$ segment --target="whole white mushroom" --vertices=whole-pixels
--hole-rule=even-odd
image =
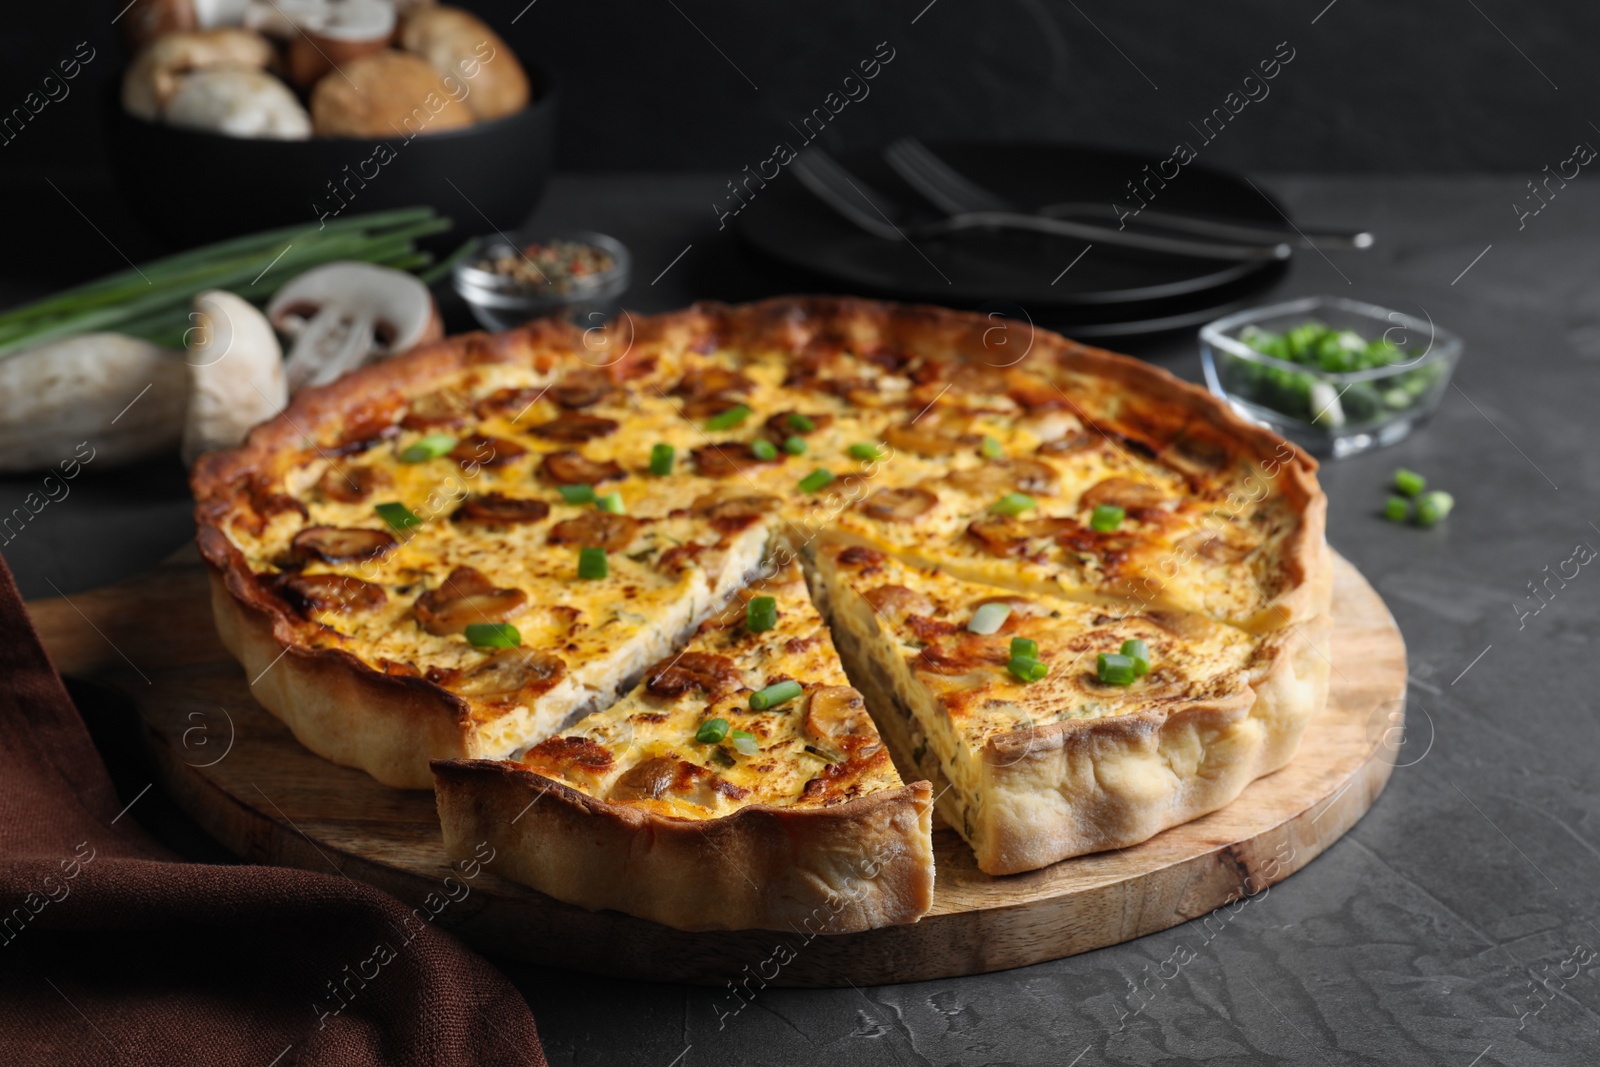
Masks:
[[[251,427],[279,413],[286,404],[288,394],[281,349],[266,317],[257,308],[232,293],[215,290],[197,294],[194,304],[197,322],[188,335],[189,404],[182,437],[182,458],[191,464],[202,452],[239,445]]]
[[[261,70],[239,67],[224,67],[196,72],[187,76],[165,108],[164,117],[171,124],[245,138],[304,139],[311,135],[310,115],[283,82]]]

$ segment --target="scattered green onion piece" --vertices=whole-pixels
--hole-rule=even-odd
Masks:
[[[423,437],[400,452],[399,457],[400,461],[409,464],[420,463],[443,456],[456,447],[457,439],[449,434],[430,434]]]
[[[615,491],[596,497],[595,504],[600,510],[615,514],[625,514],[625,506],[620,493]]]
[[[835,480],[833,473],[823,468],[818,468],[804,478],[799,481],[798,485],[800,490],[805,493],[816,493]]]
[[[1150,672],[1150,652],[1146,642],[1139,639],[1131,639],[1124,641],[1119,652],[1133,661],[1135,676],[1144,676]]]
[[[773,443],[765,439],[757,439],[751,443],[750,449],[753,456],[757,459],[763,461],[770,461],[776,459],[778,454],[778,449]]]
[[[805,440],[799,436],[792,435],[787,437],[783,443],[783,448],[786,453],[793,455],[799,455],[804,453],[807,449],[807,444]]]
[[[1002,446],[998,439],[989,435],[985,435],[982,442],[982,454],[986,459],[995,460],[1003,458],[1005,454]]]
[[[1391,495],[1387,498],[1384,508],[1384,515],[1386,519],[1395,522],[1405,522],[1410,516],[1410,502],[1404,497]]]
[[[738,426],[753,413],[747,405],[739,404],[712,417],[706,421],[705,426],[706,430],[727,430]]]
[[[751,694],[749,705],[752,710],[761,711],[780,705],[801,695],[803,691],[801,684],[790,679],[767,687]]]
[[[578,575],[580,579],[593,580],[606,579],[610,573],[605,549],[596,547],[587,547],[580,549],[578,568]]]
[[[1115,685],[1131,685],[1137,677],[1136,667],[1131,657],[1122,654],[1100,653],[1097,658],[1097,675],[1100,682]]]
[[[1031,496],[1018,492],[1012,492],[1004,495],[991,506],[990,510],[1002,515],[1014,517],[1025,511],[1036,508],[1036,502]]]
[[[581,505],[595,502],[597,498],[593,486],[586,484],[564,485],[559,487],[558,491],[564,501],[570,504]]]
[[[1008,670],[1020,680],[1029,683],[1036,682],[1044,678],[1048,673],[1048,665],[1035,658],[1013,655],[1008,664]]]
[[[1120,528],[1125,518],[1125,509],[1114,505],[1097,505],[1091,514],[1090,525],[1093,529],[1099,532],[1114,532]]]
[[[1016,637],[1011,639],[1010,648],[1010,654],[1014,658],[1038,659],[1038,642],[1026,638]]]
[[[708,720],[700,725],[695,736],[696,741],[705,744],[718,744],[726,738],[730,729],[730,725],[726,719],[718,717]]]
[[[813,432],[816,428],[814,421],[807,416],[797,413],[792,413],[787,416],[787,424],[790,429],[802,434]]]
[[[473,646],[483,648],[514,648],[520,646],[521,642],[520,632],[511,623],[471,623],[465,627],[465,636]]]
[[[777,611],[775,598],[768,596],[754,597],[747,603],[746,624],[748,630],[752,632],[763,632],[773,629],[777,623]]]
[[[403,504],[396,502],[375,504],[375,511],[393,529],[397,531],[403,531],[422,525],[423,520]]]
[[[752,733],[740,730],[731,730],[730,735],[734,748],[741,754],[747,756],[753,756],[758,754],[760,750],[757,740]]]
[[[649,469],[651,474],[658,477],[670,475],[673,469],[675,457],[675,449],[671,444],[659,443],[653,446],[650,456]]]
[[[869,443],[857,443],[849,446],[846,451],[852,458],[865,462],[875,461],[882,458],[882,451],[878,445]]]
[[[978,606],[967,626],[968,632],[983,635],[991,635],[999,631],[1011,613],[1011,605],[1004,603],[988,603]]]
[[[1422,526],[1431,527],[1448,516],[1454,505],[1453,495],[1443,491],[1432,491],[1423,494],[1417,501],[1416,520]]]
[[[1422,493],[1426,486],[1426,479],[1418,473],[1403,468],[1395,470],[1394,479],[1395,488],[1403,495],[1409,497],[1414,497]]]

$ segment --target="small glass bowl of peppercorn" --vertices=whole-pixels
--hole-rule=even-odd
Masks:
[[[1200,332],[1203,365],[1208,387],[1244,417],[1267,427],[1316,454],[1340,458],[1400,441],[1428,418],[1438,406],[1462,352],[1461,339],[1427,320],[1367,303],[1339,297],[1312,297],[1237,313],[1206,325]]]
[[[453,270],[454,288],[470,306],[477,321],[489,330],[503,330],[540,316],[562,315],[578,321],[593,313],[608,314],[630,283],[630,257],[626,247],[614,238],[591,231],[553,235],[497,234],[480,238],[477,245]]]

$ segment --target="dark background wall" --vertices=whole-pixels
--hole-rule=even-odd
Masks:
[[[1325,0],[1119,3],[1108,0],[954,0],[836,3],[789,0],[464,0],[505,35],[524,58],[553,70],[564,97],[559,165],[564,169],[737,168],[759,160],[884,40],[896,53],[862,102],[849,105],[832,125],[828,140],[836,147],[870,146],[906,131],[931,139],[1068,140],[1167,151],[1283,42],[1295,53],[1264,101],[1251,105],[1207,151],[1211,163],[1263,170],[1411,171],[1528,170],[1560,162],[1578,139],[1598,138],[1600,71],[1592,56],[1600,38],[1600,6],[1575,0],[1410,0]],[[0,111],[12,107],[82,40],[99,50],[68,98],[54,105],[0,154],[2,175],[95,171],[104,164],[97,131],[101,80],[114,76],[121,59],[111,18],[126,0],[11,4],[0,40]]]

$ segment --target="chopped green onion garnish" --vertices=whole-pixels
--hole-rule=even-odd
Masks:
[[[396,502],[375,504],[375,512],[386,521],[391,528],[397,531],[402,531],[422,525],[423,520],[403,504]]]
[[[1010,647],[1010,653],[1013,658],[1017,657],[1033,659],[1038,659],[1038,642],[1026,638],[1016,637],[1011,640]]]
[[[1119,529],[1125,518],[1125,509],[1114,505],[1097,505],[1091,515],[1090,524],[1093,529],[1099,532],[1112,532]]]
[[[1394,486],[1402,494],[1408,497],[1415,497],[1425,489],[1426,479],[1418,473],[1403,468],[1395,470],[1394,479]]]
[[[1036,507],[1036,502],[1031,496],[1018,492],[1012,492],[1004,495],[991,506],[990,510],[999,514],[1013,517]]]
[[[1131,685],[1138,675],[1135,663],[1131,657],[1121,654],[1100,653],[1097,658],[1097,675],[1100,682],[1115,685]]]
[[[759,754],[759,745],[754,735],[750,732],[739,730],[731,730],[730,735],[734,747],[741,755],[752,756]]]
[[[581,505],[595,502],[597,498],[593,486],[585,484],[559,486],[558,492],[567,503]]]
[[[1447,517],[1454,504],[1452,495],[1443,491],[1432,491],[1424,494],[1417,499],[1416,519],[1419,524],[1426,527],[1432,526]]]
[[[792,413],[787,416],[787,426],[798,433],[812,433],[816,428],[814,421],[807,416],[797,413]]]
[[[675,449],[671,444],[660,443],[653,446],[650,456],[649,467],[651,474],[657,476],[666,476],[672,473],[675,457]]]
[[[696,741],[705,744],[717,744],[726,738],[730,729],[730,725],[726,719],[718,717],[709,720],[701,724],[695,736]]]
[[[786,453],[793,455],[799,455],[805,452],[807,448],[807,442],[801,437],[792,435],[787,437],[783,443],[783,448]]]
[[[625,514],[625,507],[620,492],[612,492],[596,497],[595,501],[596,505],[600,510],[615,514]]]
[[[847,449],[847,453],[853,458],[865,462],[875,461],[882,458],[882,450],[878,445],[869,443],[851,444]]]
[[[775,598],[768,596],[752,598],[747,604],[747,614],[746,621],[747,629],[752,632],[762,632],[773,629],[777,623],[777,612]]]
[[[984,435],[982,443],[982,454],[986,459],[994,460],[1003,458],[1005,454],[1002,446],[998,439],[989,435]]]
[[[771,442],[765,439],[757,439],[751,443],[750,449],[752,454],[757,460],[770,461],[776,458],[778,453],[777,447]]]
[[[1008,670],[1015,676],[1025,682],[1035,682],[1044,678],[1048,673],[1048,665],[1035,658],[1013,655],[1008,664]]]
[[[588,547],[580,549],[578,568],[578,577],[582,579],[595,580],[607,578],[609,573],[608,561],[605,549],[596,547]]]
[[[453,436],[446,434],[430,434],[423,437],[400,452],[399,457],[400,461],[406,463],[418,463],[437,458],[446,454],[456,447],[457,439]]]
[[[1404,497],[1392,495],[1387,498],[1384,509],[1384,516],[1389,520],[1395,522],[1403,522],[1408,519],[1410,512],[1410,502]]]
[[[797,483],[800,490],[805,493],[814,493],[820,491],[836,479],[833,473],[825,469],[818,468]]]
[[[1150,653],[1147,643],[1140,639],[1129,639],[1124,642],[1120,649],[1120,654],[1130,658],[1133,662],[1136,676],[1142,676],[1150,672]]]
[[[977,608],[967,626],[969,632],[982,635],[991,635],[999,631],[1011,612],[1011,605],[1003,603],[986,603]]]
[[[465,636],[472,645],[482,648],[512,648],[520,646],[521,642],[520,634],[516,627],[509,623],[471,623],[465,627]]]
[[[705,426],[706,430],[727,430],[738,426],[753,413],[747,405],[739,404],[712,417],[706,421]]]
[[[804,689],[799,682],[788,680],[771,685],[751,694],[749,705],[752,710],[761,711],[780,705],[801,695]]]

